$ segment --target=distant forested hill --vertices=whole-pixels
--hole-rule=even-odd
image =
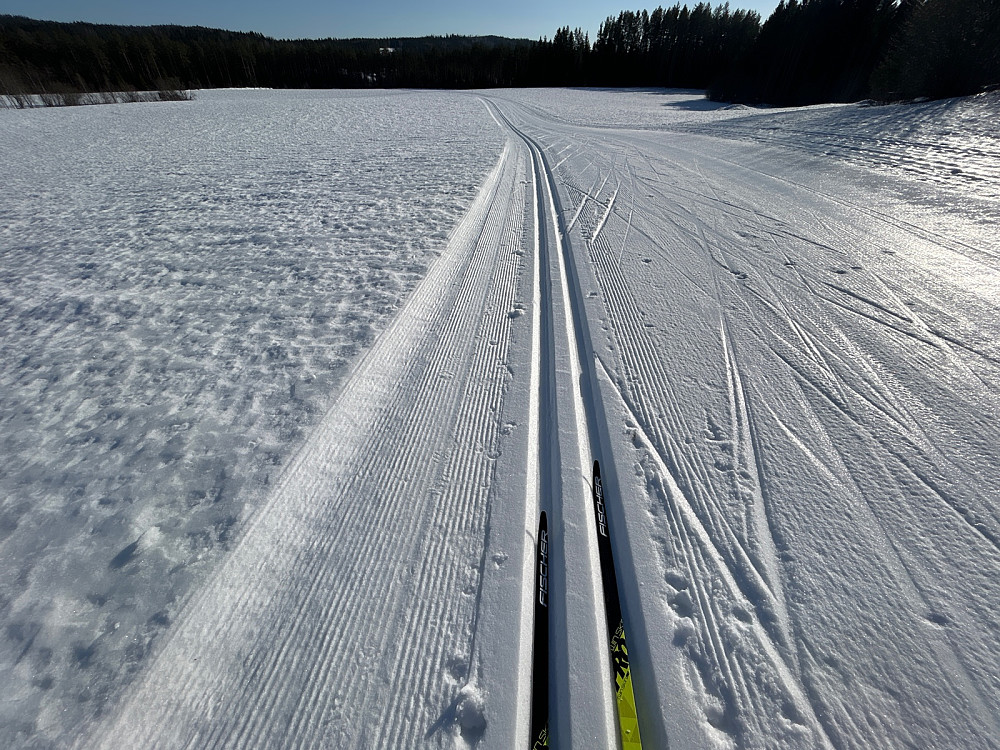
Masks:
[[[518,63],[527,64],[532,42],[494,37],[434,37],[405,39],[275,40],[259,34],[193,27],[167,26],[138,27],[38,21],[21,17],[0,16],[0,93],[39,93],[46,91],[148,90],[162,88],[272,87],[277,88],[398,87],[485,87],[511,85],[517,80]]]
[[[587,85],[705,87],[746,53],[759,31],[761,19],[757,13],[700,3],[693,10],[683,6],[609,16],[594,43],[579,29],[559,28],[552,38],[535,41],[503,38],[454,36],[374,39],[276,40],[259,34],[180,26],[134,27],[41,21],[0,15],[0,94],[232,87],[309,88],[373,87],[485,88],[489,87]]]
[[[605,19],[594,42],[578,28],[562,27],[552,37],[534,41],[502,38],[453,36],[383,39],[276,40],[259,34],[180,26],[134,27],[41,21],[0,15],[0,96],[116,91],[175,90],[226,87],[317,88],[393,87],[456,88],[589,85],[706,88],[713,99],[777,105],[800,105],[875,97],[883,100],[964,95],[1000,83],[1000,0],[783,0],[763,25],[758,13],[707,3],[622,13]]]

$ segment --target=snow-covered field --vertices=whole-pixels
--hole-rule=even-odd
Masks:
[[[157,641],[269,492],[287,461],[329,407],[349,370],[445,247],[448,233],[471,203],[503,147],[503,135],[474,98],[405,94],[205,92],[189,103],[0,112],[3,172],[0,194],[0,413],[2,521],[0,681],[0,747],[73,734],[144,666]]]
[[[474,92],[202,92],[194,102],[0,112],[0,501],[0,747],[527,747],[535,541],[539,510],[550,515],[550,723],[556,748],[617,746],[589,464],[601,459],[644,748],[1000,748],[1000,240],[1000,95],[906,106],[751,110],[715,105],[687,91],[538,90]]]

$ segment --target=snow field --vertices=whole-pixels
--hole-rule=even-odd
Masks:
[[[518,264],[516,235],[521,217],[506,215],[519,167],[506,151],[444,253],[407,303],[397,321],[365,357],[322,424],[288,468],[268,505],[259,512],[240,544],[190,610],[158,660],[171,669],[151,672],[108,732],[96,735],[100,747],[138,740],[145,745],[235,747],[286,745],[321,746],[407,746],[422,734],[476,738],[485,727],[474,695],[476,666],[467,624],[475,618],[488,497],[500,425],[496,409],[509,375],[503,365]],[[456,388],[441,388],[441,380],[455,382]],[[442,715],[427,712],[454,705]]]
[[[351,368],[435,259],[503,147],[492,121],[474,99],[406,94],[203,92],[195,102],[39,111],[3,114],[2,256],[0,402],[4,460],[0,475],[3,498],[2,584],[4,702],[1,745],[54,742],[103,709],[142,666],[193,590],[230,547],[256,506],[269,495],[288,458],[324,414]]]
[[[216,305],[217,294],[147,284],[144,294],[183,322],[168,336],[153,313],[148,370],[190,348],[189,366],[147,391],[121,372],[103,376],[170,416],[175,396],[224,344],[239,347],[225,388],[210,379],[184,413],[196,432],[208,413],[219,423],[202,441],[244,451],[190,470],[196,477],[219,465],[232,478],[217,503],[182,508],[159,489],[199,454],[188,441],[131,476],[127,441],[102,456],[103,431],[68,452],[58,419],[42,428],[25,406],[31,393],[44,408],[85,401],[102,388],[78,377],[30,392],[13,376],[21,418],[53,458],[4,479],[20,509],[0,547],[4,567],[24,570],[1,611],[8,622],[0,665],[19,696],[0,725],[14,745],[101,747],[516,747],[528,743],[535,532],[540,508],[551,519],[550,726],[558,748],[617,746],[589,467],[600,458],[642,737],[649,748],[778,748],[998,747],[1000,532],[1000,353],[995,309],[1000,297],[994,117],[996,96],[889,109],[843,106],[765,112],[716,107],[689,92],[565,90],[431,94],[207,94],[199,117],[226,116],[212,137],[262,131],[259,172],[274,195],[347,163],[354,169],[339,192],[334,179],[287,195],[259,249],[250,230],[209,263],[245,251],[246,264],[218,271],[222,290],[246,277],[259,283],[249,328],[212,338],[237,302]],[[29,211],[9,202],[7,305],[57,303],[77,279],[28,260]],[[15,341],[75,372],[106,319],[83,326],[56,317]],[[89,493],[112,473],[142,490],[118,511],[119,537],[103,544]],[[198,547],[202,560],[162,572],[181,528],[207,535],[218,513],[242,509],[223,541]],[[172,247],[159,241],[109,255],[119,285],[95,278],[92,293],[147,277],[144,258]],[[339,372],[302,393],[301,372],[345,338],[354,345]],[[126,669],[109,643],[144,622],[158,634]],[[156,226],[189,222],[171,241],[195,257],[199,212],[170,211],[166,201]],[[28,206],[54,182],[80,183],[47,162],[41,177],[20,172]],[[240,423],[218,404],[271,387],[286,399],[253,404]],[[67,456],[87,481],[77,500],[57,505],[70,479],[53,468]],[[37,220],[35,252],[70,255],[83,239],[60,245]],[[51,646],[102,624],[103,635],[64,654]],[[138,324],[124,321],[99,340],[114,352]],[[324,322],[305,329],[297,311],[335,303]],[[338,139],[357,160],[314,158]],[[221,173],[235,180],[232,155],[210,149]],[[315,205],[330,205],[331,233],[315,226]],[[256,334],[296,356],[266,358]],[[15,468],[30,450],[3,435]],[[200,321],[203,342],[174,339]],[[296,253],[303,235],[315,239],[308,262]],[[106,687],[74,705],[85,684]],[[134,142],[123,163],[143,161]],[[281,275],[291,257],[305,269]],[[23,551],[47,543],[41,558]]]
[[[510,100],[561,125],[614,130],[663,131],[706,134],[755,144],[743,152],[743,157],[756,158],[767,155],[766,145],[781,147],[781,159],[787,161],[796,151],[806,157],[821,157],[808,168],[824,169],[823,163],[849,162],[866,170],[885,171],[920,182],[950,187],[953,193],[908,191],[904,182],[896,186],[907,191],[908,201],[932,198],[935,206],[950,205],[957,214],[969,213],[969,198],[999,198],[1000,138],[993,123],[1000,95],[993,93],[938,102],[873,106],[868,102],[779,109],[761,109],[708,101],[700,91],[661,89],[606,90],[602,89],[523,89],[492,93],[499,100]],[[990,218],[977,208],[982,220]]]

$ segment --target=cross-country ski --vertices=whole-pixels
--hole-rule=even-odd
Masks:
[[[609,531],[609,523],[605,506],[606,500],[600,471],[599,460],[593,462],[592,483],[592,497],[597,528],[601,570],[612,673],[611,677],[616,699],[616,708],[623,750],[641,750],[641,741],[623,617]]]
[[[548,746],[549,680],[549,623],[548,610],[549,588],[549,539],[546,515],[543,510],[540,514],[537,541],[536,581],[536,593],[534,605],[534,624],[532,670],[532,698],[531,702],[530,749],[535,750]]]

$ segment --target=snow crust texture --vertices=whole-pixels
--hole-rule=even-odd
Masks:
[[[0,113],[3,136],[18,145],[0,205],[2,524],[0,744],[16,747],[212,747],[507,748],[527,746],[537,513],[550,516],[550,735],[555,748],[617,747],[590,482],[591,461],[600,458],[642,738],[648,748],[1000,748],[1000,270],[1000,148],[994,127],[1000,96],[881,108],[854,105],[763,111],[719,107],[687,91],[563,91],[407,93],[218,92],[185,104]]]
[[[190,592],[228,549],[292,455],[328,408],[347,374],[446,244],[448,234],[470,205],[504,144],[479,103],[463,98],[405,94],[204,92],[190,105],[115,106],[31,112],[1,119],[4,182],[0,188],[0,407],[3,573],[0,579],[2,718],[0,746],[54,741],[102,708],[145,663],[160,634],[169,629]]]

